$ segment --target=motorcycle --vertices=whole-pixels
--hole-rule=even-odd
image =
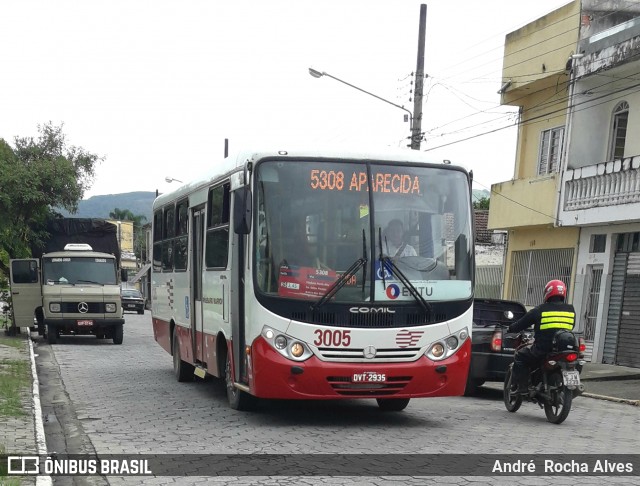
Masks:
[[[554,335],[552,351],[546,355],[538,366],[531,370],[529,377],[529,386],[526,394],[515,393],[511,390],[513,363],[509,365],[504,381],[503,396],[506,409],[510,412],[516,412],[524,400],[535,403],[544,409],[547,420],[552,423],[559,424],[565,420],[570,412],[573,399],[583,393],[584,388],[580,380],[580,372],[585,362],[581,359],[586,348],[583,338],[577,338],[571,331],[561,330]],[[527,330],[519,333],[515,340],[515,351],[534,342],[533,334]]]

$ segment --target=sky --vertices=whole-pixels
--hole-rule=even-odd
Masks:
[[[3,0],[0,48],[3,71],[0,81],[0,136],[12,145],[15,137],[37,136],[39,124],[62,125],[68,143],[105,158],[97,167],[95,181],[84,197],[138,191],[169,191],[177,187],[165,181],[166,176],[186,182],[222,159],[226,138],[231,151],[266,146],[284,149],[303,146],[359,149],[407,148],[410,125],[403,120],[406,111],[328,77],[313,78],[308,68],[321,71],[413,112],[413,85],[417,62],[420,4],[427,4],[424,68],[425,75],[422,128],[426,138],[420,148],[431,161],[449,160],[474,172],[474,189],[484,189],[513,177],[517,130],[513,127],[515,108],[498,105],[505,35],[566,4],[568,0],[539,0],[532,2],[505,0],[433,0],[428,2],[408,0],[123,0],[64,1]]]

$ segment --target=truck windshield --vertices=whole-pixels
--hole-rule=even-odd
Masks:
[[[469,180],[463,171],[434,166],[400,165],[379,162],[357,163],[295,160],[291,161],[265,161],[256,166],[257,213],[254,246],[256,286],[263,294],[275,297],[301,299],[316,302],[329,294],[332,300],[345,302],[404,301],[415,304],[421,297],[427,301],[466,299],[471,297],[473,266]],[[338,291],[329,292],[336,281],[340,283]],[[353,271],[352,264],[366,261]],[[340,278],[346,271],[351,274],[348,279]],[[392,260],[396,273],[386,262]],[[400,272],[406,279],[398,278]]]
[[[113,285],[117,284],[116,275],[115,260],[111,258],[81,257],[47,257],[43,259],[43,279],[44,283],[49,285],[70,284],[77,284],[92,283],[102,285]]]

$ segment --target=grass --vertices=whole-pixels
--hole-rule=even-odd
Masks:
[[[23,349],[25,341],[22,338],[18,337],[10,337],[0,336],[0,345],[3,345],[12,347],[18,349]]]
[[[18,417],[26,414],[23,406],[22,399],[24,392],[28,390],[31,384],[30,365],[28,361],[22,360],[0,359],[0,417]]]

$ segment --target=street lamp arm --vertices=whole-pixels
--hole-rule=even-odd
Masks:
[[[320,72],[309,68],[309,73],[314,77],[318,78],[324,76],[330,77],[331,78],[346,85],[364,93],[374,97],[386,103],[396,107],[405,111],[408,113],[411,126],[413,126],[413,116],[411,111],[400,105],[394,103],[374,94],[356,86],[338,78],[325,72]]]

